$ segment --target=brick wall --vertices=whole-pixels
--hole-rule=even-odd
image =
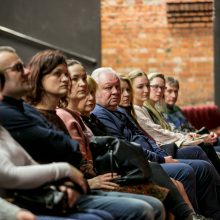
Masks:
[[[212,1],[208,0],[141,0],[101,0],[101,7],[102,61],[102,66],[112,66],[116,71],[127,74],[130,71],[136,68],[140,68],[147,72],[158,71],[167,75],[171,75],[176,77],[180,80],[181,86],[179,101],[180,105],[207,103],[213,102],[213,35],[212,12]]]

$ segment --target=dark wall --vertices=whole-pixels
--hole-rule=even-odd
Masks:
[[[0,8],[0,25],[51,44],[56,45],[56,46],[90,58],[98,62],[95,64],[86,59],[75,57],[86,65],[91,70],[100,65],[101,58],[100,51],[100,0],[15,0],[0,0],[1,7]],[[15,47],[19,55],[26,61],[34,54],[40,50],[45,49],[45,46],[39,46],[38,44],[34,44],[22,39],[13,37],[13,36],[0,31],[0,45],[9,45]]]
[[[215,90],[215,102],[219,107],[220,105],[220,29],[219,25],[220,21],[220,2],[219,0],[215,0],[215,13],[214,30],[214,55],[215,53],[214,60],[214,68]]]

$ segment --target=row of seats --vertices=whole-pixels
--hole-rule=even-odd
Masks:
[[[218,106],[210,104],[210,105],[191,106],[186,106],[181,108],[183,112],[186,117],[190,122],[196,129],[199,129],[205,126],[208,130],[218,130],[218,128],[220,133],[220,128],[218,127],[220,123],[220,111]]]

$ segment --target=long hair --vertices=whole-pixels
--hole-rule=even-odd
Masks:
[[[27,102],[28,102],[33,105],[37,105],[42,99],[43,96],[45,92],[42,85],[42,80],[44,76],[48,74],[55,68],[59,65],[64,63],[67,67],[66,58],[63,53],[57,50],[46,50],[38,53],[34,56],[33,56],[28,65],[28,67],[30,70],[30,74],[29,78],[32,85],[33,89],[27,96],[26,98]],[[58,107],[66,107],[67,103],[68,103],[67,96],[67,95],[60,99],[60,102]],[[68,82],[71,82],[70,78]]]

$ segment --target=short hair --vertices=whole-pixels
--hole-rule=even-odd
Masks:
[[[172,87],[174,87],[178,89],[179,89],[179,81],[173,77],[169,76],[167,76],[166,79],[166,83]]]
[[[42,84],[42,80],[44,76],[48,74],[55,68],[59,65],[64,63],[67,67],[66,58],[63,53],[57,50],[52,50],[50,49],[48,50],[41,51],[34,55],[28,64],[28,68],[30,69],[30,73],[29,78],[30,76],[30,82],[32,83],[33,89],[27,96],[26,99],[30,104],[34,105],[38,104],[41,100],[43,96],[44,92]],[[59,107],[66,107],[68,103],[67,96],[66,97],[62,97],[60,100]]]
[[[114,70],[110,67],[102,67],[95,69],[92,73],[91,75],[94,80],[98,83],[100,82],[100,76],[104,74],[112,74],[118,78],[119,80],[119,78],[115,70]]]
[[[159,78],[160,78],[164,80],[165,83],[166,81],[164,74],[155,72],[152,73],[149,73],[148,76],[149,81],[152,81],[153,79],[158,77]]]
[[[13,48],[9,46],[0,46],[0,53],[6,52],[15,53],[16,53],[16,50]],[[1,91],[4,87],[5,81],[5,77],[3,73],[5,72],[0,68],[0,89]]]

